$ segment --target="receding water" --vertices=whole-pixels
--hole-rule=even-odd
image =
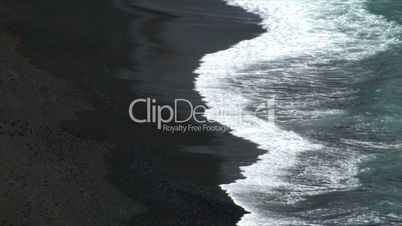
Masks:
[[[251,213],[244,216],[238,225],[402,225],[402,168],[400,164],[402,157],[402,48],[401,40],[402,3],[397,0],[370,1],[366,0],[266,0],[227,0],[228,4],[240,7],[261,17],[263,26],[267,31],[255,39],[243,41],[226,50],[206,55],[197,70],[196,89],[210,108],[206,116],[232,128],[234,135],[251,141],[267,152],[255,164],[243,167],[242,172],[245,178],[222,186],[238,205],[242,206]],[[222,99],[226,102],[247,106],[240,124],[235,111],[222,119],[212,113]],[[270,99],[275,101],[276,125],[266,121],[264,112],[255,115],[251,109]]]

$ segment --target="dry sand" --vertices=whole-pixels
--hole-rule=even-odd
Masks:
[[[0,36],[0,166],[0,225],[115,225],[119,222],[127,220],[133,215],[147,212],[146,208],[124,196],[114,187],[106,182],[107,166],[104,160],[104,156],[112,145],[107,143],[98,142],[85,137],[78,137],[62,129],[58,123],[68,120],[74,120],[77,111],[86,110],[92,110],[93,106],[83,97],[92,96],[79,89],[71,82],[51,75],[46,71],[30,64],[29,60],[17,54],[18,40],[0,33]]]

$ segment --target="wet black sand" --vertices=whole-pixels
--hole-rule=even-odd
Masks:
[[[227,7],[219,1],[205,1],[197,5],[190,3],[199,1],[139,1],[130,2],[126,1],[41,1],[5,0],[0,6],[2,28],[10,37],[2,36],[2,79],[0,85],[4,94],[0,112],[4,119],[0,129],[2,162],[1,167],[1,186],[0,219],[6,225],[82,225],[86,222],[92,225],[234,225],[244,213],[217,185],[239,178],[238,166],[252,163],[258,153],[253,145],[235,138],[228,134],[212,133],[196,133],[174,134],[158,131],[152,124],[135,124],[128,118],[127,109],[131,101],[140,97],[156,98],[160,104],[169,104],[176,98],[187,98],[197,105],[202,103],[198,94],[193,91],[194,71],[198,64],[198,60],[206,53],[224,49],[243,39],[252,37],[258,33],[257,19],[237,9]],[[186,109],[181,109],[181,114],[186,114]],[[16,55],[17,50],[23,57]]]

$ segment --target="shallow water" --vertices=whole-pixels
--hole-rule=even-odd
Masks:
[[[243,41],[228,49],[204,56],[197,71],[196,89],[203,97],[210,110],[206,112],[206,116],[232,128],[234,135],[256,143],[262,149],[267,151],[254,165],[242,167],[244,178],[222,186],[235,202],[251,212],[243,217],[238,225],[363,225],[400,224],[402,215],[400,202],[402,173],[398,166],[402,144],[401,117],[401,63],[402,45],[400,39],[402,32],[401,20],[402,4],[396,1],[368,1],[364,0],[334,1],[313,1],[309,0],[273,1],[227,0],[227,4],[237,6],[262,17],[262,26],[268,31],[254,39]],[[228,113],[223,118],[215,113],[217,108],[222,107],[222,99]],[[269,119],[275,109],[275,125]],[[230,106],[238,106],[244,109],[240,115],[237,108]]]

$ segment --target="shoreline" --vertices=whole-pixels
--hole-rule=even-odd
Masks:
[[[155,97],[163,103],[169,103],[172,99],[184,96],[197,103],[202,103],[201,98],[193,89],[194,74],[191,72],[197,67],[198,61],[205,53],[220,50],[256,33],[260,27],[234,20],[242,10],[237,9],[236,13],[224,17],[208,19],[209,15],[204,12],[196,13],[196,18],[185,15],[170,18],[171,12],[162,1],[146,1],[153,6],[163,5],[157,9],[167,12],[157,15],[121,5],[127,12],[124,16],[122,11],[105,9],[107,5],[114,5],[107,1],[98,1],[95,6],[107,18],[99,23],[90,18],[95,15],[82,16],[81,12],[73,11],[78,15],[75,19],[56,17],[62,21],[47,23],[56,15],[44,13],[33,26],[23,23],[35,14],[21,14],[43,9],[41,3],[30,3],[16,11],[17,17],[6,16],[8,21],[13,21],[6,27],[9,32],[22,40],[20,51],[35,64],[45,68],[57,79],[61,79],[50,86],[67,87],[61,80],[65,80],[82,90],[82,95],[75,95],[74,100],[66,98],[67,103],[84,100],[97,107],[87,107],[71,106],[73,117],[60,119],[57,123],[52,121],[53,125],[61,131],[79,139],[78,143],[92,142],[85,147],[97,148],[95,143],[103,147],[101,154],[93,152],[97,157],[84,157],[82,161],[101,157],[99,168],[105,169],[102,175],[95,166],[88,175],[96,175],[96,181],[113,183],[112,189],[120,190],[114,197],[123,196],[130,205],[120,208],[134,208],[133,212],[124,210],[125,215],[113,221],[123,225],[183,224],[198,225],[214,224],[223,225],[234,225],[245,212],[232,201],[217,185],[229,182],[239,177],[239,166],[255,162],[258,151],[244,152],[256,148],[248,142],[243,141],[228,134],[206,133],[169,134],[158,131],[151,125],[130,124],[126,111],[130,101],[139,97]],[[98,32],[107,33],[108,29],[112,29],[112,34],[100,42],[92,43]],[[76,3],[64,8],[68,10],[76,10],[78,6],[84,12],[86,7],[94,7],[89,3]],[[178,33],[182,28],[190,34],[199,35],[197,44],[190,41],[196,37]],[[45,5],[49,9],[57,8],[63,14],[63,3],[54,3],[55,5]],[[131,25],[122,25],[111,27],[113,23],[129,20]],[[63,22],[71,30],[61,31],[57,24]],[[106,194],[98,196],[99,202],[111,207],[109,203],[103,199]],[[131,49],[126,47],[126,43],[132,43],[136,55],[132,56]],[[89,36],[81,36],[87,33],[91,23],[95,28]],[[82,27],[76,23],[79,18],[88,22]],[[204,24],[201,30],[192,28],[193,24]],[[105,223],[95,217],[90,218],[101,225]],[[85,149],[75,148],[78,156]],[[155,70],[155,65],[161,66],[165,71]],[[47,140],[57,135],[36,138]],[[224,29],[234,32],[232,36],[228,36]],[[109,213],[104,213],[101,219],[111,217]],[[15,99],[16,103],[27,104],[21,99]],[[47,96],[59,95],[52,90]],[[56,109],[65,109],[55,102]],[[45,28],[49,31],[45,34],[39,33]],[[25,2],[16,0],[16,6]],[[38,83],[46,82],[36,77]],[[177,70],[169,69],[178,64]],[[42,176],[47,176],[48,172],[42,172]],[[56,39],[46,39],[46,37],[56,37]],[[22,88],[17,83],[15,89]],[[127,35],[126,29],[132,32]],[[223,3],[215,3],[223,7]],[[105,188],[110,185],[99,186]],[[162,34],[156,35],[159,30]],[[132,37],[136,38],[133,44]],[[39,216],[29,215],[33,218]],[[76,64],[77,58],[80,64]]]
[[[155,98],[159,104],[173,104],[173,100],[183,98],[189,101],[194,105],[205,105],[199,93],[193,89],[196,75],[192,72],[198,68],[200,59],[206,54],[226,49],[243,40],[253,38],[264,31],[259,24],[260,20],[256,15],[249,14],[240,8],[226,5],[223,1],[216,0],[207,2],[177,0],[167,3],[162,0],[136,0],[134,6],[138,5],[142,8],[149,7],[153,11],[163,11],[162,15],[169,13],[173,16],[165,20],[160,16],[156,18],[151,16],[150,21],[157,21],[157,30],[150,28],[150,24],[144,23],[147,27],[139,30],[144,31],[146,35],[154,44],[147,49],[147,53],[140,52],[141,57],[134,55],[135,62],[140,62],[141,67],[131,74],[125,73],[117,76],[138,81],[132,85],[132,91],[138,93],[144,98]],[[182,143],[181,151],[192,153],[200,153],[217,156],[221,160],[218,185],[228,183],[240,178],[240,166],[252,164],[257,160],[257,156],[265,152],[257,149],[256,145],[227,133],[223,133],[198,133],[195,138],[178,135],[176,139],[191,141]],[[178,107],[179,114],[187,115],[188,109]],[[192,8],[191,14],[186,13],[184,9]],[[132,31],[132,36],[137,36],[138,32]],[[201,145],[205,147],[190,147]],[[198,124],[193,121],[189,123]]]

